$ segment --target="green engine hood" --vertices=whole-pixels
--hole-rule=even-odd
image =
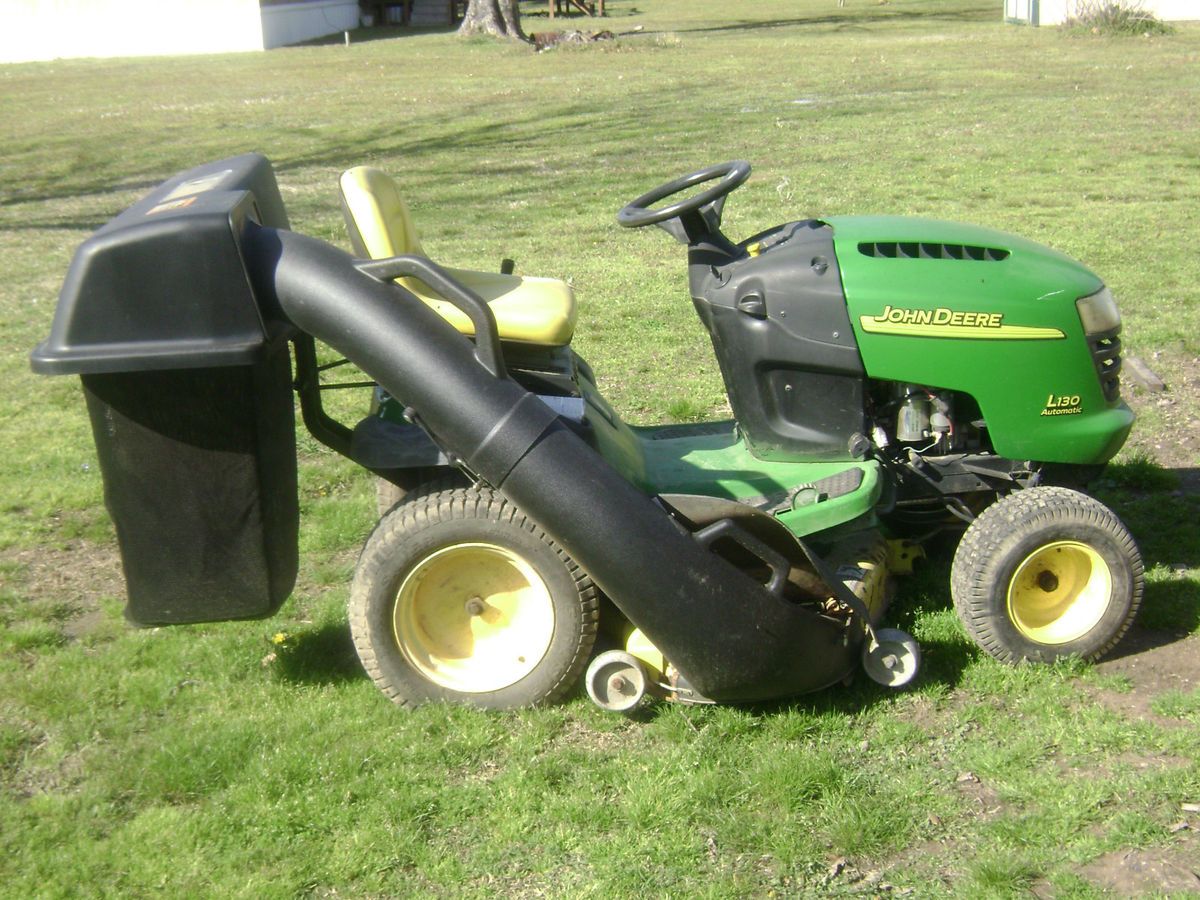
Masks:
[[[1076,309],[1075,301],[1104,287],[1100,277],[1069,257],[1029,240],[989,229],[917,217],[829,217],[851,322],[868,376],[960,391],[972,395],[980,406],[996,452],[1008,457],[1052,462],[1093,463],[1105,461],[1121,447],[1133,417],[1120,401],[1105,399],[1093,354]]]

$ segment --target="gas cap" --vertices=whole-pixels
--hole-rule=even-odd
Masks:
[[[767,312],[764,298],[761,292],[757,291],[749,291],[737,298],[736,305],[738,310],[753,317],[763,319],[767,318]]]

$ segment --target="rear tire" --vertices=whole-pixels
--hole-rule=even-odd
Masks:
[[[1061,487],[1033,487],[1002,498],[982,513],[967,530],[955,554],[951,578],[955,608],[968,633],[987,653],[1004,662],[1034,661],[1048,662],[1074,654],[1093,661],[1111,649],[1130,628],[1140,604],[1143,588],[1143,563],[1132,536],[1113,512],[1089,496]]]
[[[393,506],[402,501],[409,492],[407,489],[378,476],[375,480],[377,512],[380,517],[386,514]]]
[[[464,475],[456,469],[423,467],[404,471],[403,486],[378,476],[375,480],[377,512],[380,517],[384,516],[393,506],[420,493],[466,487],[469,483]]]
[[[596,639],[599,594],[589,578],[567,554],[521,512],[491,490],[460,489],[423,494],[397,506],[384,516],[366,543],[355,574],[349,608],[351,632],[363,667],[383,692],[401,707],[448,700],[497,710],[547,704],[561,698],[577,681]]]

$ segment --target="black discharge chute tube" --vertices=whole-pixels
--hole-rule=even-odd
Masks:
[[[596,583],[702,695],[717,701],[747,701],[781,697],[815,690],[842,679],[857,663],[861,632],[781,599],[698,543],[651,498],[638,491],[558,419],[546,405],[510,379],[493,375],[477,358],[473,344],[408,291],[359,271],[351,257],[324,242],[293,233],[250,225],[243,247],[261,304],[275,302],[285,318],[350,359],[391,394],[405,400],[437,441],[526,512],[589,573]]]

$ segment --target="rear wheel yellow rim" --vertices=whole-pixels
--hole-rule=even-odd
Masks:
[[[516,683],[532,672],[548,652],[554,635],[555,617],[552,596],[544,581],[524,558],[502,547],[487,543],[462,543],[430,553],[410,570],[398,589],[393,614],[393,626],[396,643],[407,661],[431,682],[455,691],[475,694],[496,691]]]
[[[1019,565],[1010,583],[1007,600],[1009,617],[1023,637],[1042,644],[1059,645],[1068,643],[1085,635],[1099,623],[1110,605],[1112,593],[1112,574],[1108,565],[1095,549],[1081,542],[1061,541],[1045,545],[1032,553]]]

